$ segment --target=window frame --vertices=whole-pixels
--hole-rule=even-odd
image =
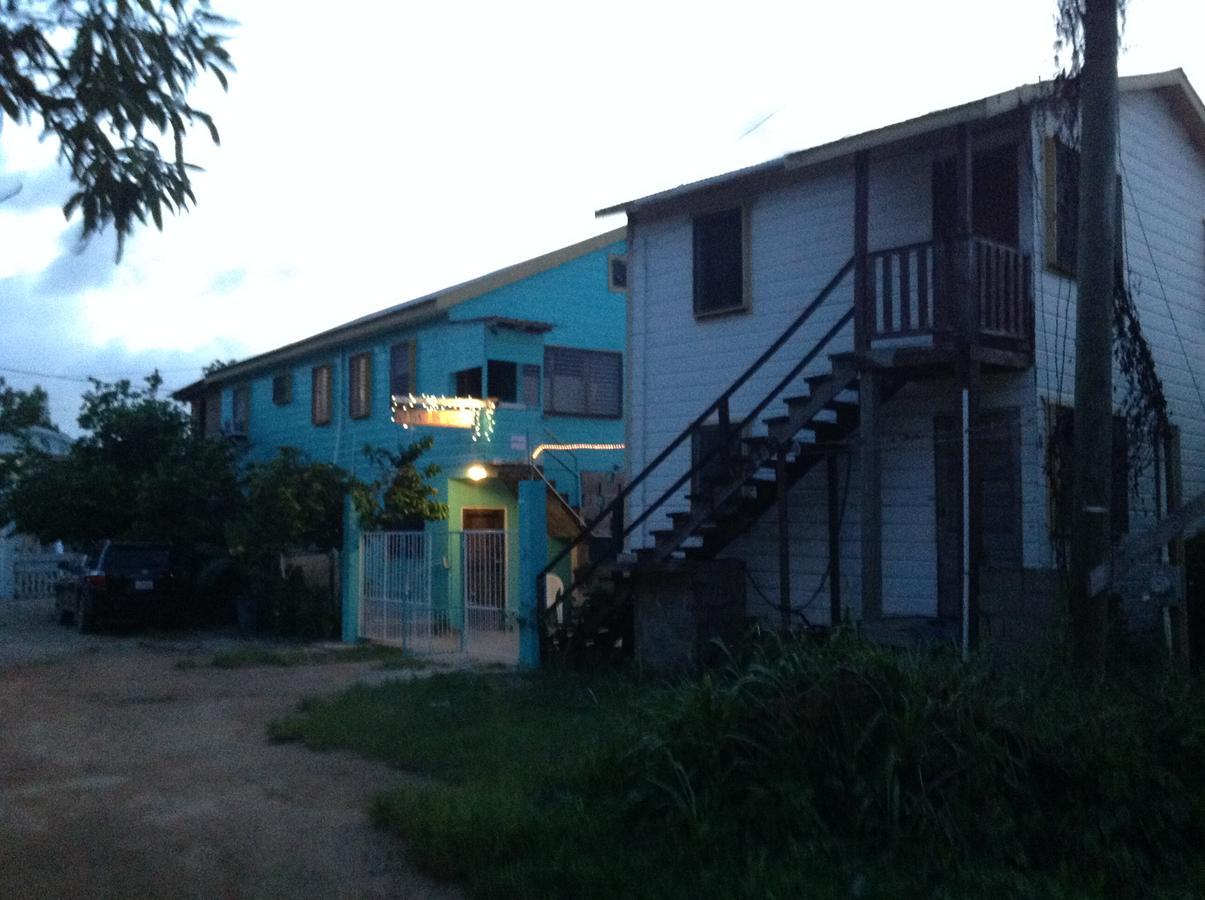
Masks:
[[[231,389],[231,433],[244,435],[248,433],[251,406],[251,386],[248,382],[236,386]],[[240,406],[242,414],[240,419]]]
[[[389,367],[389,386],[390,396],[403,396],[417,394],[417,367],[416,363],[417,343],[414,339],[410,339],[393,343],[390,348]],[[396,389],[399,372],[398,358],[403,350],[406,355],[405,375],[407,382],[407,390],[403,392]]]
[[[471,366],[452,372],[452,390],[453,396],[483,399],[486,387],[484,366]],[[462,393],[460,385],[462,375],[476,371],[476,378],[478,385],[476,394],[467,391]]]
[[[333,366],[329,362],[313,367],[311,371],[311,421],[313,425],[320,427],[330,426],[333,416]]]
[[[514,404],[519,403],[520,387],[520,367],[518,363],[509,360],[487,359],[485,365],[483,391],[488,397],[499,403]],[[508,365],[512,371],[511,379],[513,390],[510,397],[503,397],[495,390],[495,373],[492,367],[503,367]],[[501,380],[501,372],[497,380]]]
[[[751,277],[750,210],[747,203],[700,210],[692,216],[692,310],[696,321],[749,312],[751,308],[752,281]],[[738,214],[740,231],[739,238],[739,248],[741,296],[738,303],[722,307],[702,308],[700,302],[704,292],[701,276],[702,262],[705,250],[700,232],[700,223],[734,213]]]
[[[624,366],[623,353],[619,351],[551,345],[545,345],[542,398],[544,415],[550,415],[597,419],[622,419],[624,414]],[[556,400],[555,381],[557,374],[556,356],[563,353],[584,354],[583,372],[588,373],[589,359],[614,358],[618,367],[616,380],[617,406],[615,413],[593,411],[590,407],[590,378],[583,374],[583,390],[586,411],[566,410],[555,407]]]
[[[372,361],[373,355],[371,350],[351,355],[348,360],[348,406],[349,418],[358,420],[371,417],[372,408]]]
[[[275,406],[286,406],[291,404],[293,399],[293,371],[276,373],[272,378],[272,401]]]
[[[628,258],[626,253],[608,254],[607,263],[607,278],[608,290],[613,293],[628,294]],[[621,285],[615,277],[615,268],[616,262],[623,267],[623,280]]]

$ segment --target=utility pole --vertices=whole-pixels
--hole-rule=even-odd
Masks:
[[[1083,11],[1083,64],[1080,76],[1080,158],[1078,200],[1076,347],[1073,488],[1074,518],[1072,531],[1070,618],[1073,651],[1078,661],[1099,665],[1105,658],[1108,623],[1107,596],[1091,597],[1088,586],[1090,571],[1109,557],[1111,537],[1112,423],[1112,310],[1114,286],[1114,214],[1116,201],[1118,8],[1116,0],[1085,0]]]

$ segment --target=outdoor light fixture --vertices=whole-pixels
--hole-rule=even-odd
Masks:
[[[479,482],[487,478],[489,473],[484,465],[476,463],[469,466],[466,474],[468,478],[474,482]]]

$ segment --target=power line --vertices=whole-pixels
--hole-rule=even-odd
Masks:
[[[97,376],[86,376],[51,373],[0,366],[0,373],[7,373],[30,377],[90,384],[92,377],[103,378],[132,378],[143,377],[149,373],[145,372],[135,374],[129,373],[102,373]],[[199,371],[199,367],[190,367],[186,369],[154,369],[161,375],[174,374]]]
[[[1153,271],[1177,341],[1196,394],[1203,411],[1205,411],[1205,399],[1181,333],[1160,272],[1149,236],[1145,227],[1134,191],[1125,170],[1124,155],[1119,152],[1123,183],[1128,189],[1135,214],[1135,219],[1143,236]]]

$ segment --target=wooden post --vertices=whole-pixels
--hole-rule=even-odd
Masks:
[[[974,285],[972,195],[973,173],[973,152],[971,134],[968,124],[958,125],[956,132],[956,243],[953,249],[955,321],[962,342],[968,346],[977,339],[979,322],[978,293]]]
[[[1176,659],[1187,668],[1190,661],[1186,567],[1184,530],[1180,530],[1168,546],[1168,560],[1179,569],[1180,595],[1184,600],[1180,607],[1173,611],[1173,617]],[[1182,480],[1180,434],[1179,429],[1175,428],[1165,441],[1167,496],[1167,506],[1170,511],[1179,510],[1183,503],[1183,485]]]
[[[862,487],[861,502],[861,567],[862,619],[873,621],[881,618],[883,606],[882,585],[882,495],[880,460],[880,424],[879,419],[880,375],[874,368],[865,368],[860,377],[860,411]]]
[[[874,312],[867,304],[868,268],[868,218],[869,208],[868,175],[868,155],[865,150],[855,154],[854,249],[854,337],[855,351],[861,353],[869,349],[874,320]]]
[[[1074,654],[1079,661],[1100,665],[1106,656],[1108,624],[1108,602],[1091,596],[1090,573],[1109,557],[1111,547],[1112,415],[1112,311],[1114,295],[1114,219],[1116,195],[1118,10],[1116,0],[1085,0],[1083,20],[1084,44],[1080,91],[1081,146],[1078,201],[1075,399],[1073,473],[1073,526],[1071,546],[1070,631]]]
[[[827,506],[828,530],[828,566],[830,613],[830,627],[837,628],[842,621],[840,578],[840,515],[838,491],[838,481],[839,477],[836,451],[830,450],[826,456]]]
[[[979,488],[979,441],[977,437],[979,423],[980,387],[980,364],[966,352],[959,366],[959,409],[965,391],[969,432],[969,452],[964,458],[968,469],[962,473],[962,490],[966,490],[965,499],[968,520],[966,530],[964,552],[968,568],[966,575],[968,625],[967,634],[969,648],[975,648],[979,642],[979,585],[982,560],[982,497]]]
[[[791,626],[789,513],[789,495],[787,487],[787,445],[783,444],[776,457],[776,494],[779,565],[779,605],[782,631],[785,635],[790,632]]]

